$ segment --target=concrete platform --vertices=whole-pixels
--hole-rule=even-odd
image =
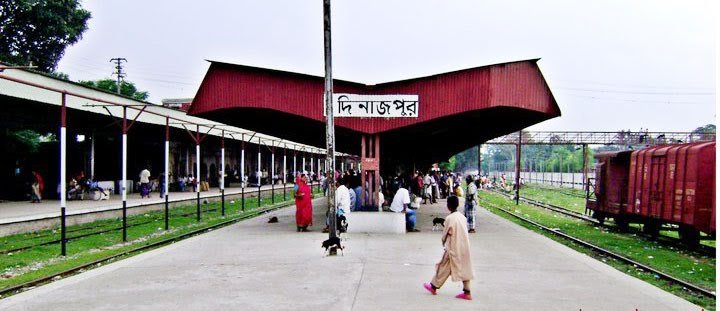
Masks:
[[[423,205],[417,214],[421,233],[395,234],[348,234],[344,256],[325,257],[320,245],[327,235],[319,232],[324,223],[324,205],[320,199],[315,201],[315,225],[309,233],[295,232],[294,208],[288,208],[180,242],[1,300],[0,310],[347,310],[636,310],[697,310],[701,308],[588,257],[483,210],[479,211],[478,233],[471,235],[471,250],[476,279],[472,281],[474,301],[462,301],[452,297],[461,290],[461,284],[449,282],[433,297],[420,286],[432,277],[435,265],[442,253],[439,231],[431,231],[431,218],[446,214],[445,207]],[[272,215],[278,216],[280,222],[272,225],[266,221]]]
[[[0,202],[0,236],[33,231],[57,227],[60,223],[60,202],[56,200],[43,200],[43,203],[31,203],[27,201],[15,202]],[[112,195],[110,200],[95,201],[91,200],[77,200],[67,201],[66,211],[67,217],[67,224],[71,225],[95,221],[101,219],[115,218],[120,217],[122,208],[121,195]],[[159,197],[159,192],[152,192],[150,198],[141,198],[139,193],[128,194],[127,199],[128,215],[142,214],[150,211],[164,209],[165,199]],[[197,194],[193,192],[171,192],[169,198],[169,208],[192,204],[197,200]],[[221,200],[221,194],[219,188],[210,188],[209,191],[200,192],[201,199],[207,199],[212,202]],[[243,189],[239,187],[226,187],[225,192],[226,200],[238,200],[241,196]],[[257,195],[258,187],[248,187],[243,190],[246,194],[246,200]],[[269,197],[273,188],[270,184],[261,187],[263,197]],[[292,199],[292,184],[286,184],[287,199]],[[274,189],[276,196],[283,193],[282,185],[275,185]]]
[[[381,233],[406,234],[406,222],[404,213],[386,212],[382,212],[352,212],[346,215],[349,226],[348,227],[348,233]]]

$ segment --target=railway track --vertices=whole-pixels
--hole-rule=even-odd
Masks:
[[[606,224],[602,224],[596,219],[581,213],[559,206],[520,196],[520,200],[526,203],[539,207],[563,214],[567,216],[591,223],[594,225],[598,225],[608,227]],[[653,238],[658,242],[666,246],[679,247],[684,247],[691,251],[695,251],[710,257],[714,257],[716,253],[716,249],[717,248],[701,244],[693,248],[682,246],[680,241],[669,237],[663,238],[654,237],[645,235],[646,237]],[[512,199],[512,196],[502,192],[494,191],[496,193]],[[638,232],[638,234],[644,235],[643,234]]]
[[[494,208],[510,215],[526,223],[528,223],[550,233],[574,242],[586,248],[588,248],[600,254],[614,258],[622,262],[633,266],[654,274],[661,278],[684,287],[688,290],[698,293],[704,296],[716,299],[716,295],[713,291],[677,278],[648,266],[618,254],[565,233],[558,229],[552,229],[534,221],[526,218],[511,211],[500,207],[495,206]]]
[[[191,231],[178,236],[151,243],[120,253],[109,256],[84,264],[72,268],[52,275],[40,278],[21,284],[0,289],[0,299],[22,291],[28,289],[51,282],[55,279],[73,275],[77,273],[97,267],[102,264],[111,262],[124,257],[140,252],[169,244],[197,235],[211,231],[215,229],[227,226],[243,220],[251,218],[292,205],[294,202],[290,202],[259,209],[232,219],[203,228]]]

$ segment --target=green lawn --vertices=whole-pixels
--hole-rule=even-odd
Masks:
[[[562,207],[580,213],[585,213],[585,193],[581,190],[565,188],[559,188],[538,184],[529,184],[521,188],[521,196],[542,202]],[[678,239],[678,231],[662,230],[660,234],[667,237]],[[702,244],[715,247],[715,240],[702,240]],[[640,225],[633,225],[630,232],[640,233]],[[615,224],[611,221],[606,221],[606,225],[611,226]]]
[[[649,266],[668,274],[694,284],[710,289],[715,290],[715,256],[711,257],[674,247],[668,247],[654,242],[639,238],[634,234],[623,234],[554,212],[522,203],[516,206],[514,202],[499,194],[483,191],[480,196],[481,200],[480,205],[498,215],[548,236],[582,252],[590,254],[621,271],[651,283],[685,299],[711,310],[715,309],[715,300],[691,294],[679,286],[671,285],[667,282],[652,274],[644,272],[610,258],[601,257],[586,249],[566,240],[536,228],[498,210],[498,208],[504,208],[551,228],[555,228],[561,231]]]

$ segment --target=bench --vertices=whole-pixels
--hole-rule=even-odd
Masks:
[[[346,214],[348,225],[348,233],[389,233],[402,234],[406,233],[405,218],[405,213],[385,212],[365,212],[357,211]]]

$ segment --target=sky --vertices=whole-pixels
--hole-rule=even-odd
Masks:
[[[716,77],[717,5],[712,1],[628,1],[532,0],[528,1],[336,0],[332,2],[333,78],[371,84],[423,76],[510,61],[539,58],[539,66],[562,112],[562,116],[527,128],[536,131],[608,131],[648,129],[652,131],[690,131],[705,124],[716,123]],[[57,70],[69,74],[72,80],[95,80],[109,77],[115,66],[108,61],[116,56],[126,58],[127,80],[150,93],[149,101],[159,103],[164,98],[194,97],[211,60],[324,76],[322,0],[301,0],[227,1],[214,0],[190,1],[85,0],[81,5],[93,14],[82,40],[67,49]]]

